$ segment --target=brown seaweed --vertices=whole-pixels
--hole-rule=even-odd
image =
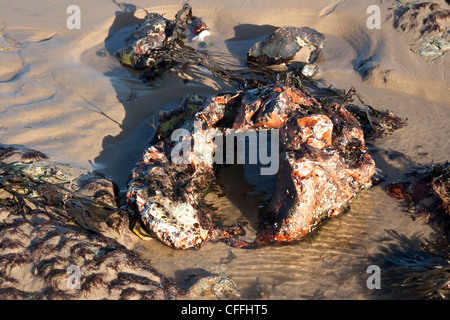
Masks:
[[[383,276],[381,290],[372,290],[371,293],[374,297],[394,299],[447,300],[450,298],[450,247],[448,241],[442,237],[435,240],[422,239],[417,236],[408,237],[393,230],[388,230],[388,236],[397,241],[380,247],[380,253],[370,257],[371,263],[378,265],[381,268]]]
[[[447,162],[443,164],[427,165],[418,166],[407,171],[403,179],[389,184],[385,187],[388,194],[392,197],[402,199],[406,205],[407,211],[411,212],[411,216],[415,219],[420,218],[426,221],[442,234],[443,234],[450,240],[450,163]]]

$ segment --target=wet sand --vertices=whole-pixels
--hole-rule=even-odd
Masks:
[[[145,15],[144,10],[162,13],[171,19],[182,4],[178,1],[136,1],[126,6],[118,6],[112,1],[78,1],[81,11],[81,30],[68,30],[66,26],[68,1],[47,1],[42,2],[22,1],[1,5],[0,22],[0,142],[7,145],[18,145],[42,151],[53,160],[102,172],[111,177],[124,191],[129,172],[148,146],[154,131],[151,125],[160,110],[175,108],[187,93],[215,94],[233,89],[233,85],[214,78],[199,69],[193,68],[185,74],[167,73],[150,86],[143,84],[134,73],[121,66],[114,54],[128,34]],[[381,3],[381,30],[368,30],[366,8],[374,1],[274,1],[215,1],[190,1],[194,14],[203,18],[209,27],[214,50],[244,57],[249,47],[278,27],[290,25],[311,27],[325,34],[328,40],[318,62],[320,73],[314,77],[336,88],[348,89],[354,86],[367,103],[380,110],[387,109],[408,120],[408,126],[375,143],[377,150],[372,155],[387,182],[397,179],[416,162],[427,164],[443,162],[449,159],[450,135],[448,128],[450,117],[450,103],[449,54],[432,61],[413,52],[410,47],[414,34],[396,31],[387,17],[394,0]],[[183,286],[187,275],[225,274],[235,281],[243,298],[296,299],[366,299],[372,297],[365,283],[368,276],[366,270],[380,246],[396,240],[389,237],[387,230],[394,230],[403,235],[429,237],[432,232],[430,227],[418,220],[414,221],[405,213],[399,202],[387,196],[379,184],[360,193],[352,203],[349,212],[326,222],[306,240],[294,245],[273,246],[252,250],[231,248],[221,243],[208,243],[199,250],[176,251],[154,240],[147,241],[135,240],[134,251],[149,261],[155,269]],[[241,218],[248,220],[248,237],[255,233],[258,206],[273,189],[273,180],[259,177],[250,169],[236,166],[223,173],[219,181],[223,186],[223,196],[209,199],[229,223]],[[360,66],[367,60],[372,69],[368,76]],[[389,156],[393,150],[404,154],[398,158]],[[233,176],[247,176],[246,180],[229,179]],[[443,0],[437,2],[448,7]]]

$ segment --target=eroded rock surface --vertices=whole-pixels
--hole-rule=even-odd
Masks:
[[[129,183],[128,196],[129,204],[136,208],[149,232],[165,243],[176,248],[189,248],[198,247],[208,240],[225,240],[232,245],[248,247],[271,243],[282,243],[298,241],[306,236],[324,219],[337,216],[360,190],[371,185],[371,178],[375,170],[375,164],[365,147],[364,134],[357,119],[343,106],[336,103],[323,105],[312,97],[291,86],[283,85],[271,85],[261,88],[216,96],[208,99],[189,95],[175,111],[162,115],[154,143],[144,154],[142,161],[137,164],[132,173]],[[210,213],[204,205],[202,192],[214,178],[214,155],[217,151],[214,136],[247,131],[269,130],[279,130],[279,151],[280,164],[276,191],[261,215],[262,224],[258,237],[251,245],[233,237],[240,232],[217,229],[212,222]],[[181,139],[193,146],[200,141],[202,147],[201,158],[197,152],[189,153],[184,164],[172,161],[173,152],[179,142],[169,138],[178,126],[185,129],[189,133]]]

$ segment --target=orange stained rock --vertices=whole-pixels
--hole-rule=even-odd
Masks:
[[[304,94],[300,90],[286,86],[274,85],[248,91],[239,91],[235,94],[227,94],[210,99],[194,117],[202,119],[208,129],[216,129],[220,119],[226,118],[220,130],[227,132],[232,129],[242,131],[264,128],[280,129],[280,165],[276,190],[262,214],[267,222],[259,232],[256,241],[251,245],[239,240],[231,241],[238,233],[227,230],[215,230],[213,222],[201,209],[199,192],[215,177],[212,164],[201,163],[191,154],[186,169],[170,165],[166,155],[150,148],[144,158],[145,164],[159,167],[164,174],[159,175],[157,171],[138,165],[135,173],[146,170],[149,176],[142,179],[143,174],[135,174],[129,193],[137,195],[142,188],[150,188],[156,192],[161,188],[165,188],[160,197],[153,195],[144,201],[159,204],[164,210],[164,216],[172,217],[162,224],[156,219],[149,220],[146,225],[165,243],[177,248],[197,247],[212,237],[216,231],[220,237],[239,247],[265,244],[274,242],[278,243],[298,241],[305,237],[324,219],[338,215],[342,209],[361,189],[370,185],[375,166],[365,147],[363,133],[357,120],[344,108],[338,105],[321,106],[316,100]],[[171,212],[180,201],[182,206],[191,206],[192,217],[173,224],[169,221],[177,221],[178,217]],[[143,200],[138,198],[139,207],[144,217],[146,208],[143,204]],[[180,178],[184,179],[183,185],[174,180]],[[191,139],[196,135],[193,131],[186,139]],[[180,198],[171,198],[176,193]],[[307,106],[315,106],[309,110]],[[323,112],[311,113],[317,110]],[[135,198],[130,196],[129,201]]]

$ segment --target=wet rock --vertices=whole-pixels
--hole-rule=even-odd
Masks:
[[[262,215],[264,227],[259,234],[256,243],[277,243],[298,241],[312,232],[317,225],[327,218],[331,218],[340,214],[348,204],[351,199],[362,189],[371,185],[371,178],[375,171],[375,164],[365,148],[364,135],[357,120],[344,108],[336,104],[328,106],[314,105],[314,109],[309,111],[303,107],[290,113],[289,117],[280,131],[281,148],[280,153],[280,168],[276,190],[274,194],[263,211]],[[295,92],[292,96],[299,95]]]
[[[168,26],[169,21],[156,13],[149,13],[144,21],[143,25],[126,38],[124,46],[116,53],[121,63],[136,69],[155,68],[164,59],[164,51],[166,43],[166,29]]]
[[[175,63],[171,57],[173,51],[181,48],[184,44],[185,38],[202,41],[205,36],[209,35],[206,24],[200,19],[193,16],[191,6],[186,3],[177,14],[174,20],[165,19],[160,13],[148,13],[143,23],[129,36],[125,39],[125,43],[116,53],[121,63],[132,68],[141,70],[146,69],[156,74]]]
[[[319,71],[318,67],[316,65],[308,63],[302,69],[301,73],[306,77],[312,77],[318,73]]]
[[[167,245],[179,249],[198,248],[207,240],[219,237],[226,237],[230,232],[216,229],[212,222],[211,215],[207,207],[202,205],[202,195],[201,191],[207,187],[213,178],[213,167],[192,164],[176,164],[171,162],[163,150],[167,148],[170,155],[171,147],[160,144],[150,148],[145,152],[143,161],[137,164],[132,173],[127,196],[129,205],[137,210],[148,232]]]
[[[221,276],[212,276],[201,278],[193,285],[189,289],[187,293],[187,298],[197,299],[220,300],[237,300],[241,299],[240,294],[238,290],[236,284],[228,277],[223,275]]]
[[[347,108],[337,103],[322,104],[317,100],[293,87],[285,85],[270,85],[261,88],[220,95],[207,99],[202,106],[189,97],[173,113],[174,121],[167,112],[162,116],[153,145],[144,154],[142,161],[136,165],[130,178],[127,197],[130,205],[134,206],[151,234],[172,247],[185,249],[198,247],[208,240],[222,240],[239,247],[246,247],[271,243],[295,242],[307,236],[321,222],[327,218],[338,216],[360,190],[371,185],[371,178],[375,171],[375,165],[365,146],[364,133],[358,121]],[[279,130],[279,165],[277,189],[261,215],[261,230],[254,244],[244,243],[235,237],[241,233],[216,228],[204,203],[203,192],[214,178],[214,154],[219,151],[215,135],[227,135],[232,132],[249,132],[268,129]],[[171,120],[181,124],[180,118],[187,120],[180,126],[187,131],[180,141],[194,147],[194,151],[187,154],[184,163],[175,163],[172,158],[178,144],[170,138]],[[201,153],[194,152],[196,144],[201,146]]]
[[[263,41],[257,43],[250,48],[247,54],[247,61],[263,65],[273,65],[286,64],[295,59],[306,64],[303,68],[302,73],[306,76],[311,77],[315,75],[318,71],[317,67],[313,65],[319,57],[320,53],[324,46],[326,40],[324,35],[313,29],[306,27],[296,28],[298,27],[284,27],[276,30]]]

